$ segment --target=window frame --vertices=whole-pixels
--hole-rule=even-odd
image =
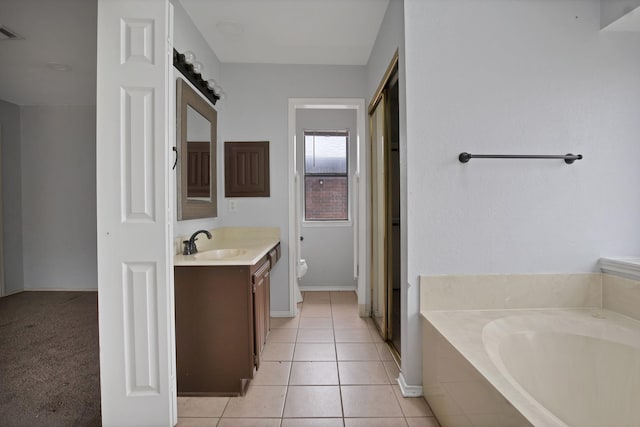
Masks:
[[[349,226],[352,224],[351,211],[351,188],[350,157],[350,145],[351,133],[349,129],[329,130],[303,129],[303,147],[302,166],[303,170],[301,187],[302,193],[302,222],[305,226],[309,226],[313,227],[326,225],[333,226]],[[313,177],[342,177],[346,178],[346,183],[347,193],[345,197],[347,205],[347,212],[346,219],[307,219],[307,211],[306,207],[307,203],[306,179],[308,176]],[[346,169],[345,173],[308,173],[306,165],[306,153],[307,155],[306,140],[306,136],[328,136],[345,137],[345,155]]]

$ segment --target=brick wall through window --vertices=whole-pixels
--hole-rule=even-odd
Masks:
[[[348,181],[346,177],[325,177],[307,176],[305,179],[305,216],[307,220],[348,220]]]

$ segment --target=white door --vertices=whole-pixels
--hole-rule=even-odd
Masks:
[[[168,193],[169,186],[168,99],[169,74],[171,70],[170,7],[168,1],[124,0],[98,0],[97,112],[97,221],[100,361],[102,404],[102,422],[104,426],[170,426],[175,424],[175,395],[172,284],[170,245],[171,228]]]

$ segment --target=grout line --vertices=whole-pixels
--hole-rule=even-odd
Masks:
[[[332,331],[334,339],[334,349],[336,357],[336,368],[338,380],[338,390],[340,398],[340,402],[342,415],[342,423],[344,427],[346,425],[345,418],[344,420],[345,414],[344,403],[342,389],[342,382],[340,374],[339,365],[337,346],[337,341],[335,331],[335,323],[333,317],[333,304],[332,299],[330,293],[330,316],[332,324]]]

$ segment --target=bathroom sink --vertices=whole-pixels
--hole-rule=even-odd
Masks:
[[[241,249],[237,249],[218,249],[201,252],[194,255],[195,259],[206,260],[220,260],[232,258],[245,254],[247,250]]]

